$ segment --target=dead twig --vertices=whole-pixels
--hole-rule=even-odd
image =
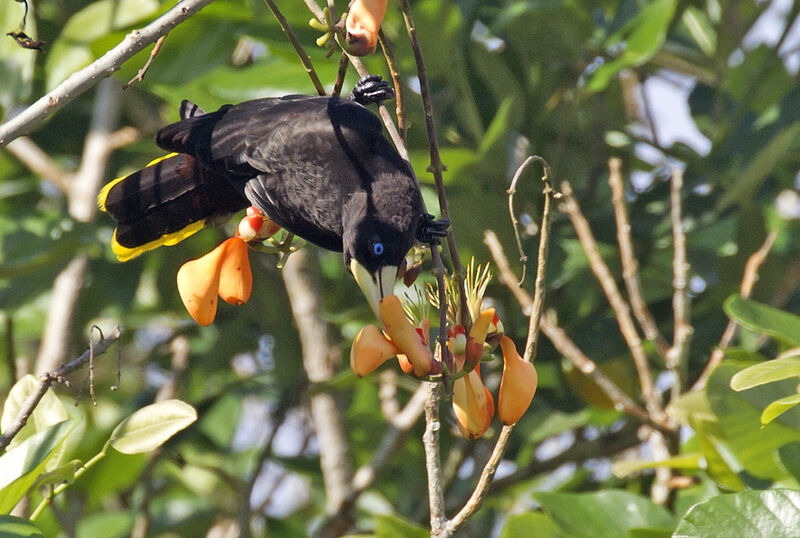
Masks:
[[[36,391],[30,395],[23,405],[17,417],[0,437],[0,451],[4,450],[24,426],[45,393],[54,382],[67,382],[65,376],[83,366],[92,359],[106,352],[109,347],[120,338],[121,331],[117,325],[107,337],[101,337],[99,341],[94,343],[79,357],[55,370],[47,372],[40,376],[40,384]]]
[[[164,42],[168,34],[166,34],[159,37],[150,55],[142,68],[140,68],[136,75],[125,84],[122,88],[123,90],[127,90],[132,87],[135,83],[143,81],[144,77],[158,53],[159,53]]]

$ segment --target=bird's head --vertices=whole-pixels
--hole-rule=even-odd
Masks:
[[[362,205],[357,211],[345,217],[343,239],[344,261],[379,320],[379,303],[385,296],[394,294],[394,286],[398,275],[398,271],[414,241],[414,232],[416,219],[394,218],[388,219],[369,210],[366,205]]]

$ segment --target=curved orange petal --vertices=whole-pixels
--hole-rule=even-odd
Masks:
[[[217,306],[217,297],[220,279],[220,271],[227,249],[226,244],[222,243],[209,253],[201,257],[185,263],[179,268],[177,275],[177,285],[180,296],[188,312],[199,325],[208,325],[212,323],[215,317]]]
[[[488,429],[494,412],[494,403],[491,395],[482,382],[477,368],[456,380],[453,387],[453,407],[459,429],[464,436],[471,439],[477,439]]]
[[[246,303],[250,296],[252,289],[252,274],[249,262],[248,249],[246,242],[240,237],[231,237],[222,244],[226,247],[224,258],[221,263],[218,291],[220,297],[229,304],[241,304]]]
[[[467,340],[465,352],[467,367],[471,368],[477,364],[483,354],[483,348],[490,325],[495,315],[495,308],[490,308],[481,312],[471,328]]]
[[[407,319],[400,299],[395,295],[388,295],[382,299],[379,306],[381,319],[384,324],[387,333],[393,342],[406,357],[413,367],[414,376],[420,377],[431,374],[433,358],[430,348],[423,344],[422,340],[416,330]]]
[[[498,415],[503,424],[508,425],[516,423],[522,416],[528,408],[536,391],[538,380],[538,376],[533,364],[523,359],[518,353],[511,338],[503,336],[500,343],[503,352],[504,362],[503,372],[498,399]]]
[[[350,366],[352,370],[357,376],[362,377],[370,373],[391,357],[397,354],[398,350],[396,346],[384,336],[380,329],[373,325],[367,325],[361,329],[354,339],[351,349],[350,358]]]

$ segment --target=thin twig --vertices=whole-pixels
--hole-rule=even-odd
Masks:
[[[303,66],[311,80],[316,90],[319,95],[326,95],[326,92],[317,74],[312,65],[311,60],[293,30],[290,24],[273,0],[263,0],[270,9],[284,32],[292,44]]]
[[[631,227],[627,210],[621,169],[622,161],[617,158],[611,158],[608,163],[609,169],[609,182],[612,192],[612,202],[614,209],[617,231],[617,240],[619,245],[622,265],[622,274],[635,317],[642,328],[645,338],[653,343],[661,356],[665,357],[670,346],[659,330],[643,296],[638,268],[638,262],[634,253],[631,235]]]
[[[104,354],[110,346],[119,339],[121,333],[118,325],[108,336],[102,338],[88,349],[79,357],[55,370],[46,373],[40,376],[40,384],[36,391],[30,395],[21,408],[17,417],[0,437],[0,451],[4,450],[26,423],[41,399],[53,382],[64,380],[65,376],[86,364],[91,358]]]
[[[135,83],[143,81],[144,77],[158,53],[159,53],[167,35],[165,34],[158,39],[150,55],[142,68],[140,68],[136,75],[125,84],[122,88],[123,90],[127,90],[132,87]]]
[[[519,260],[522,267],[522,274],[518,281],[520,287],[524,282],[526,274],[528,258],[523,248],[519,224],[514,207],[514,197],[516,193],[516,187],[520,178],[529,165],[534,162],[538,162],[542,164],[544,171],[543,180],[549,181],[550,173],[549,165],[542,157],[536,155],[527,157],[517,169],[507,190],[509,215],[515,235],[519,256]]]
[[[552,312],[543,317],[541,323],[542,331],[560,353],[585,375],[591,378],[611,401],[616,410],[629,414],[645,423],[653,423],[646,411],[634,401],[613,381],[600,370],[596,363],[583,353],[578,347],[557,324]],[[498,270],[500,281],[510,289],[524,311],[531,310],[533,299],[528,292],[517,285],[516,277],[510,267],[508,260],[496,234],[488,229],[484,235],[484,242],[489,249]]]
[[[554,194],[550,181],[550,172],[548,163],[540,157],[535,156],[526,160],[520,167],[521,169],[534,159],[542,163],[545,172],[542,177],[544,201],[537,259],[537,270],[534,288],[534,295],[531,305],[532,310],[529,319],[529,325],[524,355],[526,361],[532,362],[536,355],[537,345],[544,307],[545,292],[546,288],[545,284],[551,225],[551,202]],[[447,524],[448,533],[453,534],[476,512],[481,505],[504,454],[514,426],[513,424],[503,426],[489,458],[484,466],[478,481],[470,497],[463,507]],[[512,182],[512,189],[516,187],[516,182]],[[509,207],[513,215],[513,206]],[[519,174],[514,176],[518,180]]]
[[[778,235],[777,231],[772,231],[767,236],[761,247],[752,254],[746,262],[740,287],[740,295],[744,298],[748,298],[758,277],[758,271],[768,255]],[[712,371],[721,363],[725,352],[732,341],[736,331],[737,324],[734,320],[730,320],[727,325],[718,345],[712,352],[710,358],[703,371],[690,390],[696,391],[704,388]]]
[[[3,311],[5,340],[4,352],[8,377],[12,386],[17,379],[16,355],[15,346],[14,323],[13,317],[9,311]]]
[[[675,169],[672,174],[670,190],[671,212],[671,221],[674,253],[673,258],[673,285],[674,291],[672,303],[673,307],[674,325],[673,345],[669,350],[665,358],[667,368],[672,372],[674,377],[671,392],[673,401],[681,394],[685,375],[685,365],[689,342],[693,329],[688,320],[689,302],[687,294],[689,265],[687,261],[686,246],[686,238],[681,213],[681,194],[683,183],[683,173],[682,169]]]
[[[331,95],[334,96],[339,96],[343,85],[349,64],[349,59],[346,53],[344,51],[341,53],[337,75]]]
[[[404,88],[390,42],[381,28],[378,33],[378,40],[385,57],[390,74],[393,82],[395,93],[395,112],[398,130],[405,144],[407,144],[406,110],[404,104]]]
[[[439,312],[439,330],[438,334],[439,348],[441,354],[440,359],[446,366],[445,378],[447,373],[454,373],[455,369],[452,356],[447,346],[448,337],[447,332],[447,318],[448,302],[444,277],[445,271],[437,244],[431,244],[430,248],[437,285]]]
[[[214,0],[183,0],[150,24],[141,29],[132,31],[115,47],[88,66],[74,73],[55,88],[7,122],[0,126],[0,147],[5,146],[12,140],[31,131],[49,116],[103,79],[117,71],[123,63],[207,5]]]
[[[615,314],[621,332],[631,353],[639,378],[643,400],[648,411],[660,423],[665,417],[659,395],[653,383],[652,373],[638,333],[631,317],[629,306],[622,297],[615,281],[608,267],[599,252],[593,233],[574,196],[570,184],[564,181],[561,189],[564,196],[561,208],[569,217],[577,234],[584,251],[590,263],[591,268],[602,288]]]

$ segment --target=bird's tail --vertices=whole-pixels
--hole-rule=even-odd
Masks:
[[[113,180],[102,189],[98,197],[99,207],[118,222],[112,240],[112,250],[122,262],[163,245],[173,245],[202,229],[209,220],[232,214],[248,206],[247,200],[232,187],[224,177],[205,167],[191,155],[172,153],[149,163],[146,167],[129,175]]]

